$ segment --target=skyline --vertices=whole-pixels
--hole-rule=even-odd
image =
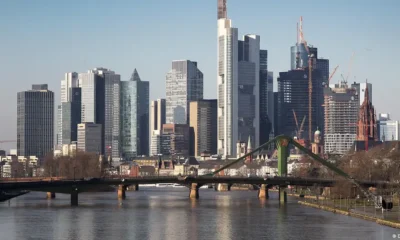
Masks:
[[[204,74],[204,98],[216,98],[217,38],[217,5],[215,0],[204,3],[188,2],[180,0],[174,1],[173,10],[188,14],[179,18],[171,11],[164,11],[169,4],[161,1],[149,0],[144,3],[137,3],[135,7],[144,8],[137,12],[127,1],[121,1],[108,11],[106,15],[100,15],[88,10],[90,5],[100,10],[106,7],[105,1],[98,1],[92,5],[71,0],[75,4],[55,3],[46,0],[33,5],[27,1],[10,2],[4,5],[0,11],[0,27],[6,32],[0,42],[0,64],[5,81],[10,82],[0,97],[1,116],[3,123],[1,128],[2,136],[0,140],[16,140],[16,92],[28,90],[32,84],[49,84],[49,90],[54,91],[56,106],[60,101],[60,83],[67,71],[85,72],[96,67],[103,67],[111,69],[121,75],[121,80],[128,80],[135,67],[139,70],[144,81],[150,81],[150,99],[165,98],[165,77],[171,66],[172,60],[187,59],[198,62],[198,67]],[[388,1],[387,5],[374,3],[368,7],[360,8],[361,0],[348,3],[345,9],[340,9],[341,1],[323,4],[313,1],[288,4],[258,1],[258,4],[246,4],[237,0],[228,0],[228,16],[239,31],[239,35],[256,34],[261,36],[261,48],[269,51],[268,70],[274,72],[275,90],[278,73],[290,69],[290,47],[296,42],[296,23],[301,15],[304,20],[303,28],[307,42],[319,48],[319,55],[330,60],[330,71],[339,64],[339,68],[333,79],[333,84],[340,79],[340,74],[347,75],[348,67],[352,51],[356,52],[353,64],[353,70],[349,77],[350,81],[365,82],[366,77],[374,88],[374,104],[378,112],[390,112],[393,119],[400,119],[400,112],[389,111],[395,109],[396,89],[400,89],[400,84],[394,80],[395,59],[400,53],[396,46],[395,38],[400,35],[400,30],[395,24],[399,19],[395,14],[396,6],[400,6],[397,1]],[[77,13],[76,20],[71,20],[72,12],[66,10],[73,5]],[[53,14],[47,14],[37,10],[45,6]],[[303,10],[312,6],[316,13],[314,17],[311,10]],[[27,8],[20,6],[21,2],[31,6]],[[190,13],[189,9],[196,9],[195,13]],[[157,3],[156,8],[152,8],[152,3]],[[347,29],[354,32],[345,34]],[[274,11],[268,11],[268,7],[272,7]],[[288,15],[279,15],[284,11]],[[102,54],[101,49],[108,50]],[[0,146],[7,149],[6,144]],[[36,16],[41,18],[29,19]],[[66,12],[59,12],[61,8]],[[385,85],[381,80],[385,79]],[[345,14],[356,14],[351,16]]]

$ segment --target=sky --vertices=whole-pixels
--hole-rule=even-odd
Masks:
[[[75,0],[65,1],[43,0],[2,0],[0,4],[0,70],[1,74],[0,115],[0,140],[16,140],[16,126],[17,92],[31,89],[31,84],[42,83],[49,83],[49,89],[55,92],[56,105],[60,103],[60,82],[66,72],[83,72],[96,67],[106,67],[120,74],[123,80],[128,80],[134,69],[137,69],[142,80],[150,81],[150,99],[165,97],[165,75],[170,70],[172,60],[187,59],[198,62],[198,66],[204,75],[204,98],[216,98],[217,38],[217,0],[120,0],[116,1],[96,0]],[[296,24],[302,15],[304,36],[308,43],[318,47],[318,57],[329,58],[331,71],[339,64],[338,70],[330,83],[338,82],[341,74],[348,76],[351,54],[355,52],[348,82],[369,82],[373,84],[373,103],[378,112],[390,112],[393,119],[400,120],[399,100],[400,80],[397,71],[399,66],[400,48],[398,42],[400,35],[399,18],[400,1],[396,0],[338,0],[334,1],[300,0],[227,0],[228,16],[239,30],[239,35],[250,34],[258,34],[261,38],[261,48],[269,50],[268,69],[274,72],[274,79],[282,72],[290,69],[290,48],[296,41]],[[15,144],[0,144],[0,148],[15,147]]]

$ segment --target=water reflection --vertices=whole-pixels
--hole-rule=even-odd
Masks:
[[[1,239],[59,239],[63,240],[98,239],[172,239],[190,239],[194,240],[207,239],[335,239],[341,238],[352,239],[392,239],[392,234],[400,233],[396,230],[358,219],[337,215],[298,205],[295,201],[291,201],[286,205],[280,205],[277,197],[272,192],[269,200],[258,199],[255,192],[232,191],[223,193],[205,189],[200,192],[200,200],[188,200],[186,189],[170,191],[166,189],[156,189],[148,190],[143,188],[138,192],[128,192],[126,200],[118,201],[115,193],[80,194],[80,207],[70,207],[69,195],[58,194],[56,199],[47,201],[42,193],[31,193],[12,200],[10,206],[6,203],[0,203],[0,223]]]

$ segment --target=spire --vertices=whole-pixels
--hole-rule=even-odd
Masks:
[[[251,142],[251,137],[249,136],[248,140],[247,149],[252,149]]]
[[[141,81],[140,77],[135,67],[134,71],[131,76],[130,81]]]
[[[369,101],[369,95],[368,84],[368,80],[366,80],[366,86],[364,98],[364,102],[368,103]]]
[[[218,19],[223,19],[227,18],[227,14],[226,1],[228,0],[218,0]]]

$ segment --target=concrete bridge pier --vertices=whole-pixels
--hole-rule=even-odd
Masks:
[[[215,190],[223,192],[224,191],[230,191],[232,184],[220,183],[218,184],[217,185],[217,189]]]
[[[281,186],[279,186],[279,200],[280,204],[285,204],[287,201],[287,194],[285,190],[285,187]]]
[[[71,193],[71,206],[78,206],[78,192],[77,188],[74,188]]]
[[[189,198],[192,199],[198,199],[199,197],[199,190],[200,186],[196,183],[191,183],[190,186],[190,191]]]
[[[130,186],[129,185],[129,189],[133,191],[139,191],[139,184],[134,184]]]
[[[261,184],[261,186],[259,190],[258,191],[258,197],[261,199],[268,199],[269,197],[268,188],[267,184]]]
[[[118,193],[117,191],[118,199],[122,200],[120,199],[125,199],[126,197],[126,186],[121,184],[122,185],[118,185]]]
[[[56,195],[55,192],[47,192],[46,197],[47,195],[47,199],[55,199]]]

